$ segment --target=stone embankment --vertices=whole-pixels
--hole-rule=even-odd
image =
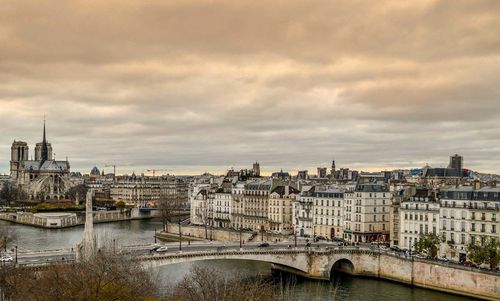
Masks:
[[[52,229],[58,229],[72,227],[82,225],[85,223],[85,212],[60,212],[42,213],[20,212],[10,213],[12,212],[0,213],[0,220],[36,227]],[[122,211],[115,210],[117,211],[94,211],[93,213],[94,223],[102,223],[124,221],[139,219],[148,219],[153,217],[150,215],[144,215],[136,214],[132,211],[128,210]]]
[[[182,225],[181,230],[183,236],[198,239],[231,242],[229,241],[235,242],[240,240],[240,230],[215,228],[193,225]],[[291,238],[265,232],[261,233],[245,230],[247,231],[241,231],[241,239],[243,242],[256,241],[283,241],[285,238],[289,240]],[[179,228],[177,224],[167,224],[167,231],[161,233],[171,234],[178,236],[179,232]]]

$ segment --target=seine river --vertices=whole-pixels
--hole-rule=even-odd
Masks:
[[[372,279],[349,277],[340,277],[337,288],[328,282],[297,280],[291,289],[296,300],[318,301],[327,300],[367,301],[372,300],[389,301],[393,300],[424,301],[462,301],[476,299],[467,298],[406,286],[391,282]],[[208,267],[214,268],[230,275],[257,276],[269,277],[271,273],[271,268],[269,264],[256,262],[233,260],[221,260],[179,264],[162,267],[153,272],[165,294],[195,266]],[[42,250],[66,248],[74,247],[82,239],[83,231],[83,226],[58,230],[51,230],[35,228],[21,225],[11,225],[15,230],[17,238],[15,243],[19,250]],[[97,224],[93,227],[98,237],[108,240],[115,239],[117,245],[136,245],[154,242],[154,235],[155,229],[161,229],[161,222],[153,220],[131,221],[102,224]],[[0,227],[8,222],[0,221]]]

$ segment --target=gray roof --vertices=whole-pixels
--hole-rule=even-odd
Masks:
[[[389,191],[386,185],[380,184],[357,184],[356,187],[355,191],[358,192],[387,192]]]
[[[69,171],[70,167],[68,162],[66,161],[56,161],[52,160],[42,161],[35,160],[31,160],[29,161],[25,161],[23,162],[25,171],[26,170],[33,171],[45,171],[49,172],[62,171]]]

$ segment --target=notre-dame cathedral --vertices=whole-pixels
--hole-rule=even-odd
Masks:
[[[27,194],[30,200],[63,199],[70,188],[73,186],[69,179],[70,165],[68,161],[57,161],[53,159],[52,148],[51,144],[47,142],[46,137],[45,122],[44,120],[43,133],[43,141],[36,144],[34,155],[34,160],[28,160],[29,148],[26,142],[20,141],[14,141],[11,148],[11,154],[10,169],[11,177]]]

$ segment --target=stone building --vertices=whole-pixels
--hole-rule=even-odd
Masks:
[[[294,203],[294,214],[293,218],[295,227],[295,232],[297,236],[304,237],[313,237],[313,226],[314,228],[313,219],[314,211],[313,207],[314,203],[313,195],[314,195],[315,188],[314,186],[307,191],[303,191],[300,196]]]
[[[214,223],[215,227],[226,228],[231,227],[232,199],[232,193],[231,195],[232,186],[231,182],[225,181],[220,188],[216,190],[213,200],[214,218]]]
[[[426,188],[417,188],[415,192],[408,197],[403,199],[401,202],[399,215],[400,219],[400,235],[399,246],[408,249],[413,249],[420,236],[431,233],[438,235],[439,233],[439,222],[440,208],[439,199],[436,192]]]
[[[263,181],[258,181],[248,182],[245,186],[244,195],[244,228],[251,229],[255,231],[261,231],[268,230],[269,226],[268,217],[268,210],[269,194],[272,187],[272,181],[268,180]]]
[[[318,191],[312,193],[314,210],[313,215],[314,218],[313,223],[313,236],[321,236],[328,239],[339,238],[343,238],[344,214],[344,193],[337,189],[327,189]]]
[[[385,183],[366,183],[364,184],[357,184],[355,188],[345,193],[344,236],[345,239],[352,242],[370,242],[374,241],[389,242],[389,214],[391,195]]]
[[[231,220],[231,224],[233,228],[238,229],[243,228],[244,222],[245,211],[244,210],[244,196],[245,184],[242,182],[237,182],[232,188],[231,193],[232,197]]]
[[[35,151],[35,160],[28,160],[29,152],[29,148],[26,142],[18,141],[14,141],[11,148],[10,174],[11,178],[27,193],[29,200],[34,200],[61,199],[65,198],[69,189],[74,186],[73,182],[69,179],[70,171],[70,165],[68,161],[57,161],[52,158],[52,147],[46,139],[45,121],[44,123],[43,130],[43,141],[37,144]]]
[[[441,245],[441,254],[445,255],[449,258],[462,261],[466,258],[467,245],[471,242],[483,244],[490,239],[500,239],[499,229],[500,201],[500,188],[494,187],[483,187],[464,186],[460,187],[453,187],[442,190],[440,194],[440,212],[441,228],[440,235],[445,242]]]
[[[293,187],[288,185],[279,185],[272,189],[269,195],[269,208],[268,212],[269,222],[269,229],[278,234],[288,235],[293,234],[293,218],[292,220],[293,212],[293,204],[298,196],[300,195],[300,191]]]

